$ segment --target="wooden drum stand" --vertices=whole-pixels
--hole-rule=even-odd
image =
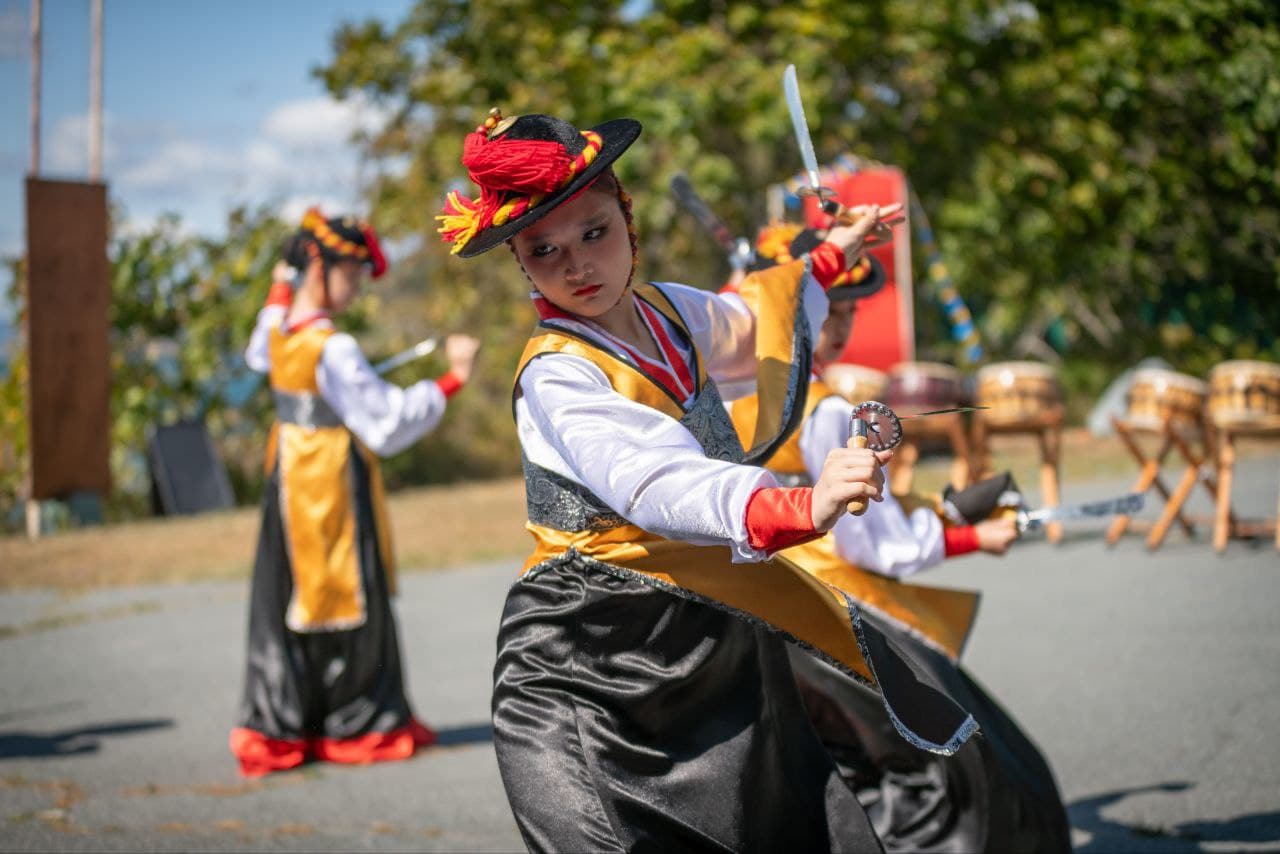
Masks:
[[[991,475],[990,439],[994,435],[1029,434],[1037,437],[1041,456],[1040,473],[1041,496],[1044,507],[1056,506],[1060,503],[1059,482],[1061,439],[1065,413],[1060,387],[1050,367],[1037,362],[1008,362],[989,365],[978,371],[975,405],[988,408],[973,412],[973,439],[974,461],[971,468],[977,480]],[[1061,523],[1046,525],[1046,535],[1050,542],[1060,542],[1063,534]]]
[[[1149,530],[1146,544],[1148,549],[1155,550],[1161,545],[1175,519],[1188,536],[1194,536],[1194,527],[1182,510],[1198,480],[1211,495],[1216,495],[1218,486],[1213,477],[1205,470],[1210,444],[1203,414],[1208,385],[1194,377],[1162,369],[1147,369],[1135,373],[1128,397],[1128,406],[1125,418],[1111,417],[1113,428],[1141,469],[1133,488],[1133,492],[1145,492],[1154,486],[1166,503],[1159,520]],[[1176,451],[1187,465],[1174,490],[1170,490],[1161,477],[1161,471],[1171,451]],[[1117,516],[1106,534],[1107,545],[1114,545],[1131,525],[1130,516]],[[1155,455],[1147,456],[1138,440],[1143,436],[1154,436],[1160,441]]]
[[[1209,416],[1217,446],[1218,489],[1214,525],[1214,548],[1219,553],[1225,552],[1230,534],[1243,535],[1250,533],[1233,515],[1231,508],[1231,495],[1237,438],[1259,439],[1271,442],[1280,441],[1280,365],[1258,361],[1231,361],[1217,365],[1210,374]],[[1276,516],[1260,527],[1274,529],[1275,548],[1280,551],[1280,506]]]

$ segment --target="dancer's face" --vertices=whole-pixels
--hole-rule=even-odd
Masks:
[[[631,272],[632,252],[626,224],[619,201],[610,189],[591,188],[511,239],[515,254],[538,291],[553,304],[562,310],[590,318],[598,317],[616,305],[626,289]]]
[[[827,318],[820,330],[818,338],[818,344],[815,350],[815,359],[819,364],[826,365],[835,362],[840,356],[848,342],[854,317],[856,304],[856,300],[833,300],[830,304]]]
[[[358,261],[344,260],[330,265],[328,289],[328,293],[331,310],[336,313],[345,311],[358,296],[366,274],[366,266]]]

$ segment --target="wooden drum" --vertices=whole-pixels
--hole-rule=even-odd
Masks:
[[[908,416],[922,412],[961,406],[964,397],[962,374],[951,365],[932,362],[904,362],[890,369],[885,402],[899,415]]]
[[[865,366],[843,363],[835,363],[825,369],[822,376],[825,383],[851,403],[857,404],[866,401],[884,401],[889,381],[888,377],[885,373]]]
[[[988,365],[978,371],[975,405],[989,409],[981,414],[985,421],[1000,423],[1033,421],[1062,406],[1062,392],[1052,368],[1040,362],[1016,361]]]
[[[1128,396],[1128,406],[1126,421],[1136,428],[1159,430],[1167,417],[1171,426],[1183,431],[1198,427],[1202,422],[1204,407],[1208,394],[1208,384],[1192,376],[1162,369],[1142,369],[1134,373]]]
[[[1221,363],[1209,373],[1209,416],[1216,425],[1280,424],[1280,364],[1250,360],[1238,360]]]

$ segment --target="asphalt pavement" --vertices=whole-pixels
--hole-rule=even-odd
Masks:
[[[501,787],[491,744],[489,693],[497,620],[521,558],[403,577],[397,610],[411,696],[421,717],[440,732],[442,744],[405,762],[359,767],[314,766],[252,782],[240,778],[226,744],[238,700],[245,643],[246,584],[212,583],[104,590],[73,596],[41,591],[0,595],[0,849],[7,851],[518,850],[522,848]],[[1101,852],[1280,850],[1280,556],[1269,543],[1232,542],[1225,557],[1214,556],[1205,529],[1194,542],[1175,531],[1162,551],[1149,555],[1137,535],[1108,550],[1095,524],[1073,529],[1064,544],[1022,543],[1004,560],[982,556],[955,560],[929,573],[928,582],[981,589],[985,595],[965,663],[1043,748],[1055,770],[1069,807],[1078,851]],[[1280,460],[1258,457],[1239,473],[1236,498],[1246,517],[1274,514]],[[1124,488],[1121,479],[1067,487],[1068,501],[1098,497]],[[1209,505],[1198,495],[1191,510],[1207,514]]]

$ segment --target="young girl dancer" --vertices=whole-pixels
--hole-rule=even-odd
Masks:
[[[520,363],[514,387],[514,413],[524,453],[529,524],[537,545],[507,600],[499,632],[493,706],[495,747],[509,799],[526,843],[534,850],[714,849],[719,850],[876,850],[879,846],[859,806],[805,719],[781,636],[795,638],[890,693],[901,690],[904,728],[938,749],[953,750],[974,730],[969,716],[909,674],[878,632],[862,633],[855,608],[842,594],[768,555],[831,528],[854,497],[880,498],[884,454],[837,448],[814,488],[786,489],[750,462],[768,455],[796,424],[809,374],[812,335],[826,311],[826,298],[802,261],[743,281],[738,295],[719,296],[682,285],[634,283],[637,242],[628,198],[608,166],[640,135],[639,123],[621,118],[583,131],[550,116],[492,117],[466,139],[463,161],[481,192],[475,201],[450,193],[440,231],[466,258],[506,243],[530,279],[540,320]],[[748,449],[738,440],[721,399],[756,390],[763,404]],[[875,212],[828,236],[830,259],[854,258]]]
[[[367,271],[378,278],[386,267],[373,229],[352,219],[326,219],[315,209],[308,212],[286,262],[306,272],[286,314],[267,326],[266,366],[277,412],[268,449],[268,479],[251,591],[247,666],[238,726],[229,741],[244,774],[251,777],[297,766],[309,758],[358,763],[405,758],[435,737],[413,717],[404,689],[395,625],[389,600],[393,587],[393,560],[383,489],[376,456],[397,453],[431,430],[442,416],[447,400],[469,378],[478,342],[465,336],[451,336],[445,347],[451,370],[436,381],[425,380],[405,389],[385,383],[372,369],[352,337],[336,331],[330,318],[346,309],[355,298]],[[246,358],[262,360],[252,344]]]

